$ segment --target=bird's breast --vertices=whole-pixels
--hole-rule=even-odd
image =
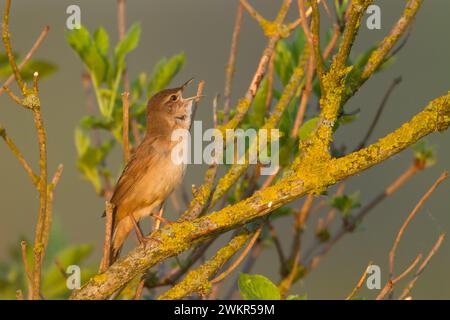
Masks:
[[[169,158],[167,159],[162,159],[149,168],[145,173],[141,183],[143,184],[141,190],[145,190],[145,197],[150,201],[164,201],[179,183],[181,182],[185,172],[185,165],[181,164],[176,164]]]

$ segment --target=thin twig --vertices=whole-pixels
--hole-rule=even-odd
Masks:
[[[393,80],[393,81],[384,96],[375,116],[366,134],[360,143],[355,149],[354,151],[360,150],[361,149],[365,147],[371,136],[373,132],[390,97],[392,93],[397,86],[402,81],[402,77],[398,77]]]
[[[307,18],[308,16],[305,7],[305,0],[298,0],[298,6],[300,18],[301,25],[306,38],[312,49],[314,45],[313,40],[313,36],[308,25],[308,21]],[[312,7],[310,7],[310,15],[312,11]]]
[[[413,163],[392,183],[383,191],[379,194],[371,201],[357,212],[352,219],[351,223],[347,225],[343,223],[341,227],[319,252],[312,258],[312,255],[316,248],[321,245],[321,242],[317,242],[315,246],[311,247],[303,258],[304,264],[307,265],[309,270],[314,269],[320,261],[344,235],[354,230],[355,227],[376,207],[413,177],[418,172],[424,168],[416,165],[418,164]]]
[[[362,73],[361,78],[361,82],[365,82],[379,67],[385,60],[385,59],[397,42],[398,40],[410,26],[422,4],[423,0],[409,0],[405,7],[404,12],[402,16],[391,30],[389,34],[383,40],[378,46],[376,50],[372,53]]]
[[[67,279],[68,277],[68,275],[67,275],[63,266],[61,262],[58,258],[55,258],[54,262],[56,267],[57,267],[58,270],[61,274],[64,279]]]
[[[303,91],[300,103],[298,110],[291,133],[291,137],[293,138],[297,137],[300,128],[303,122],[304,117],[306,110],[307,103],[309,99],[312,88],[313,81],[314,77],[314,58],[312,55],[308,64],[308,69],[306,83],[305,87]]]
[[[323,93],[324,91],[323,78],[325,70],[322,54],[320,42],[320,14],[318,6],[316,0],[311,1],[311,6],[313,10],[312,13],[311,25],[312,41],[312,46],[311,48],[313,52],[315,66],[317,71],[318,80]],[[301,1],[303,0],[298,0]]]
[[[401,300],[406,299],[409,295],[411,290],[420,276],[422,274],[429,262],[439,249],[445,237],[445,234],[441,234],[431,250],[428,255],[419,267],[415,274],[413,278],[408,284],[399,298]]]
[[[6,0],[5,11],[3,16],[2,31],[2,37],[8,59],[15,79],[22,94],[25,95],[26,89],[26,85],[23,80],[18,67],[15,61],[10,39],[9,26],[9,17],[11,4],[11,0]]]
[[[303,20],[301,16],[298,19],[291,23],[287,26],[290,32],[294,30],[300,25],[301,25]],[[310,16],[312,12],[312,8],[310,6],[305,12],[305,16],[308,17]],[[320,4],[321,2],[321,0],[317,0],[317,3]]]
[[[130,153],[129,132],[129,96],[130,96],[129,92],[125,92],[122,94],[123,116],[123,152],[124,156],[123,156],[125,165],[127,163],[128,163],[130,157]]]
[[[163,219],[164,208],[165,207],[161,206],[158,212],[157,216],[154,216],[156,221],[155,220],[153,231],[159,230],[161,225],[161,223],[162,221],[166,223],[168,222],[164,217]]]
[[[269,63],[267,74],[267,86],[265,106],[266,106],[266,110],[265,115],[269,115],[271,104],[273,97],[273,85],[275,70],[275,60],[276,54],[277,53],[273,52],[270,60]]]
[[[218,106],[219,94],[216,94],[216,95],[213,100],[213,120],[214,128],[217,128],[218,124],[218,113],[217,115]]]
[[[395,257],[397,248],[403,235],[409,224],[414,217],[418,211],[435,190],[448,176],[448,172],[443,172],[440,176],[430,188],[422,197],[411,212],[401,227],[397,235],[391,250],[389,254],[389,268],[390,278],[393,279]]]
[[[203,89],[205,84],[205,80],[201,80],[198,85],[197,90],[196,98],[194,101],[194,103],[192,109],[192,113],[191,117],[192,121],[191,122],[191,127],[195,117],[198,106],[198,103],[201,97],[202,97]]]
[[[247,1],[248,0],[240,0],[240,3],[250,15],[252,17],[260,24],[264,24],[266,21],[266,19],[259,14]]]
[[[3,87],[3,90],[6,91],[9,96],[14,102],[20,106],[21,106],[27,109],[30,109],[29,106],[23,104],[22,98],[21,100],[18,96],[17,96],[7,87]]]
[[[347,296],[345,300],[351,300],[358,291],[362,286],[368,274],[369,268],[372,264],[372,261],[370,261],[364,272],[362,276],[355,287],[353,289],[351,293]]]
[[[182,281],[158,297],[159,300],[165,300],[180,299],[193,293],[194,292],[203,293],[205,292],[204,287],[207,282],[209,282],[209,278],[215,274],[226,262],[244,246],[251,237],[253,233],[244,228],[239,234],[232,238],[230,242],[216,253],[213,257],[202,264],[199,268],[190,271]]]
[[[44,225],[44,229],[42,239],[42,243],[45,249],[48,244],[50,233],[51,226],[52,222],[52,211],[53,205],[54,191],[61,177],[64,167],[62,164],[59,164],[53,176],[50,184],[48,184],[47,191],[47,201],[45,221]]]
[[[262,230],[261,226],[254,234],[253,236],[244,250],[241,254],[233,263],[229,268],[210,281],[211,284],[215,284],[221,281],[227,277],[232,271],[236,269],[239,265],[245,258],[253,247],[260,235]]]
[[[300,251],[300,240],[302,229],[307,218],[311,210],[310,210],[314,200],[314,195],[307,195],[306,199],[305,199],[301,208],[296,214],[295,216],[293,241],[291,253],[291,259]]]
[[[263,190],[271,185],[278,175],[278,174],[280,171],[280,167],[278,167],[272,175],[268,176],[268,177],[264,182],[261,187],[260,190]]]
[[[111,243],[112,237],[113,215],[114,206],[111,203],[107,202],[105,204],[105,216],[106,214],[105,232],[103,250],[103,255],[101,264],[99,270],[100,273],[104,272],[109,266],[110,265]]]
[[[345,66],[355,39],[361,25],[360,21],[367,8],[372,1],[373,0],[362,0],[358,1],[352,1],[351,4],[347,10],[348,18],[339,48],[334,61],[337,68],[343,69]]]
[[[134,300],[140,300],[142,295],[143,290],[145,285],[145,281],[144,277],[142,277],[139,282],[137,286],[136,291],[134,296]]]
[[[278,286],[280,291],[281,298],[285,300],[288,291],[292,285],[297,275],[298,271],[300,256],[300,251],[297,251],[294,258],[293,258],[291,267],[289,272],[286,277],[284,277]]]
[[[377,296],[375,300],[383,300],[387,294],[391,293],[394,286],[402,279],[412,271],[422,258],[422,254],[419,254],[411,264],[398,276],[395,278],[391,279],[390,278],[386,284]]]
[[[37,188],[38,186],[39,180],[39,176],[33,172],[32,168],[30,166],[18,148],[9,136],[7,135],[6,131],[3,126],[0,125],[0,136],[2,137],[6,144],[22,166],[25,171],[31,179],[33,183]]]
[[[25,240],[21,241],[21,251],[22,261],[24,266],[25,274],[27,280],[28,286],[28,294],[30,300],[33,296],[32,291],[33,293],[33,286],[32,271],[29,265],[27,255],[27,244]]]
[[[223,110],[224,116],[224,121],[227,122],[228,120],[230,104],[231,93],[233,77],[234,76],[236,60],[237,53],[238,43],[241,27],[244,7],[241,2],[238,5],[233,32],[228,63],[226,67],[226,76],[224,94],[224,106]]]
[[[47,209],[47,161],[46,134],[39,105],[33,109],[34,121],[38,135],[39,145],[39,156],[40,178],[40,182],[39,195],[40,199],[39,204],[39,215],[34,249],[35,253],[34,274],[34,283],[33,287],[34,291],[34,298],[37,299],[39,291],[41,279],[41,272],[42,264],[45,252],[45,247],[43,243],[45,235],[45,230],[50,228],[50,226],[46,226],[47,218],[46,216],[48,212]]]
[[[49,26],[45,26],[41,33],[37,39],[34,44],[24,58],[20,63],[18,67],[20,71],[29,61],[41,44],[44,39],[47,35],[50,29]],[[5,91],[4,87],[9,87],[9,85],[13,82],[15,78],[14,74],[12,74],[3,84],[0,88],[0,95],[2,95]]]
[[[157,283],[150,285],[146,285],[148,289],[152,289],[152,288],[174,284],[177,281],[202,257],[213,242],[214,241],[209,241],[197,247],[192,251],[190,255],[186,258],[182,264],[179,263],[178,266],[169,271],[169,273]]]
[[[121,40],[125,37],[126,27],[126,19],[125,8],[126,10],[125,4],[125,0],[117,0],[117,15],[118,27],[119,39]]]
[[[338,25],[336,23],[333,28],[333,34],[323,53],[323,59],[326,60],[330,55],[335,47],[340,35],[340,29]]]
[[[280,262],[282,269],[283,269],[287,260],[282,247],[281,242],[276,231],[276,230],[271,223],[267,222],[266,223],[269,229],[271,237],[276,249]]]
[[[326,0],[322,2],[322,4],[328,17],[331,22],[332,20],[332,16],[331,11],[328,5]],[[316,2],[319,3],[319,1]]]

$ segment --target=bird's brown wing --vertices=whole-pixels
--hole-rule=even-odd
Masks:
[[[117,183],[110,201],[117,209],[134,196],[136,191],[134,189],[136,185],[138,185],[139,180],[145,176],[145,174],[149,168],[159,155],[159,153],[155,147],[156,138],[146,138],[138,147],[131,157],[123,171]],[[116,215],[114,219],[116,223],[122,219],[125,212],[125,210],[115,210]]]

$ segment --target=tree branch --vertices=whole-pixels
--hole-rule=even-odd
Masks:
[[[160,300],[165,300],[180,299],[195,292],[206,293],[210,288],[209,278],[213,276],[231,257],[243,247],[248,240],[252,237],[253,233],[244,228],[245,229],[232,239],[227,245],[222,248],[209,260],[203,264],[197,269],[190,271],[182,281],[172,288],[157,298]]]
[[[276,209],[306,194],[317,193],[338,182],[363,171],[381,162],[403,150],[421,138],[433,132],[446,130],[450,124],[450,94],[431,101],[425,109],[395,131],[366,148],[341,158],[334,158],[327,161],[318,161],[313,157],[299,162],[298,169],[280,180],[277,184],[257,192],[248,198],[221,210],[191,221],[178,222],[167,225],[152,234],[153,238],[158,240],[143,246],[138,246],[103,273],[92,278],[81,288],[73,292],[70,299],[105,299],[126,283],[149,268],[170,257],[180,253],[197,244],[207,240],[216,235],[237,227],[258,218],[266,216]]]

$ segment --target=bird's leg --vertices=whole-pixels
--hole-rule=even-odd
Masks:
[[[160,241],[152,237],[144,236],[144,235],[138,223],[132,214],[129,214],[129,216],[133,224],[134,229],[137,237],[140,244],[144,244],[149,241],[153,241],[160,242]]]
[[[139,242],[141,245],[144,241],[144,237],[145,238],[140,227],[137,222],[133,215],[134,214],[129,214],[129,216],[133,224],[134,229]]]

